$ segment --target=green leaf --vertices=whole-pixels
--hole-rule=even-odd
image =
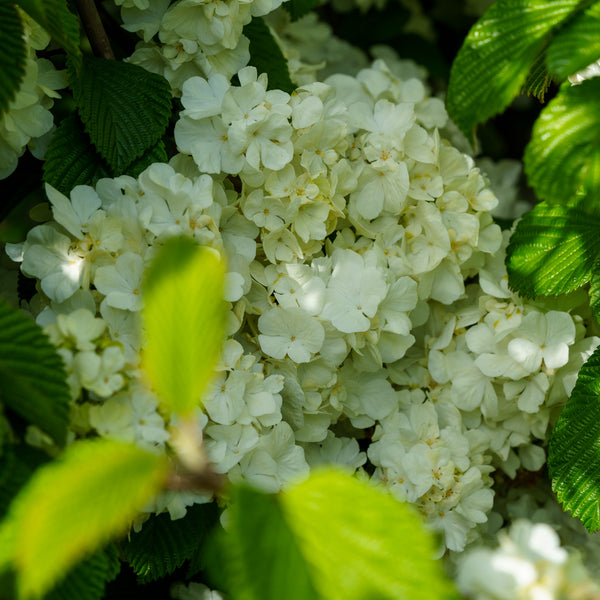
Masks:
[[[564,509],[570,511],[573,516],[579,518],[590,532],[600,529],[600,349],[597,349],[580,370],[576,385],[551,434],[549,449],[548,466],[553,488]]]
[[[600,3],[595,3],[577,16],[562,30],[555,36],[550,45],[547,55],[548,68],[560,78],[565,78],[583,69],[600,58],[600,37],[598,33],[600,29]]]
[[[167,162],[168,158],[164,142],[160,139],[157,144],[145,152],[141,157],[130,164],[127,168],[124,173],[132,177],[136,178],[148,167],[152,164],[162,162]]]
[[[145,371],[155,390],[169,410],[184,416],[189,415],[200,403],[201,395],[210,378],[220,352],[225,333],[226,306],[223,300],[224,264],[215,252],[199,246],[189,238],[171,239],[160,249],[148,270],[144,284],[144,301],[143,316],[147,339],[143,360]]]
[[[25,72],[25,67],[27,51],[23,35],[23,24],[15,6],[3,0],[0,4],[0,83],[0,117],[7,108],[16,95]]]
[[[113,176],[110,169],[95,150],[77,114],[72,114],[63,119],[54,134],[48,148],[43,166],[45,182],[51,185],[67,196],[76,185],[94,185],[100,178]]]
[[[18,590],[21,598],[34,598],[46,592],[76,563],[118,534],[122,533],[141,508],[160,488],[166,477],[167,461],[164,456],[149,452],[133,445],[109,440],[89,440],[74,443],[66,449],[59,459],[38,469],[13,503],[7,517],[0,527],[0,564],[9,559],[16,570]]]
[[[219,564],[231,571],[228,590],[234,600],[304,600],[308,598],[319,600],[414,600],[440,600],[456,597],[451,585],[444,575],[441,564],[434,560],[434,543],[430,534],[422,527],[420,518],[410,506],[399,502],[370,484],[334,470],[326,470],[314,473],[304,482],[277,496],[261,494],[244,488],[236,490],[230,516],[230,526],[219,545],[225,559]]]
[[[24,444],[10,444],[5,448],[1,459],[0,474],[0,519],[4,518],[12,501],[21,489],[27,482],[36,469],[49,460],[49,456],[40,450]]]
[[[545,95],[550,85],[552,78],[547,70],[545,62],[546,52],[546,45],[543,50],[539,52],[531,67],[530,71],[524,84],[521,91],[522,94],[530,95],[535,97],[543,103]]]
[[[48,594],[44,596],[44,600],[103,600],[105,591],[106,583],[115,578],[120,569],[120,562],[118,556],[118,550],[114,544],[110,544],[107,548],[98,551],[71,569],[64,579]]]
[[[42,331],[34,322],[20,311],[11,307],[6,301],[0,298],[0,399],[5,405],[28,421],[38,426],[52,436],[57,443],[61,445],[65,443],[70,411],[70,395],[63,363],[55,348]]]
[[[578,195],[585,194],[596,195],[600,194],[600,79],[594,78],[575,86],[563,85],[558,94],[542,111],[534,126],[531,139],[525,151],[524,166],[530,184],[534,189],[539,198],[553,202],[566,202]]]
[[[511,238],[507,251],[507,267],[510,286],[524,297],[533,298],[542,295],[556,295],[569,293],[589,282],[596,262],[600,253],[600,213],[590,205],[583,203],[577,206],[568,206],[552,205],[544,202],[539,204],[522,218]]]
[[[289,0],[284,2],[282,6],[289,12],[292,21],[296,21],[307,14],[320,4],[320,0]]]
[[[130,535],[129,540],[125,548],[125,557],[143,583],[153,581],[171,573],[185,562],[193,557],[203,543],[209,530],[215,523],[217,519],[217,509],[215,503],[189,506],[186,515],[183,519],[172,520],[167,512],[153,517],[144,523],[141,531]]]
[[[217,582],[224,584],[232,600],[307,600],[324,600],[317,592],[309,566],[301,551],[300,544],[287,520],[280,497],[263,494],[245,487],[234,488],[230,516],[230,525],[226,534],[217,539],[219,554],[208,563],[214,577],[225,575],[225,580]]]
[[[82,121],[89,136],[96,149],[114,171],[121,173],[134,161],[155,145],[162,136],[168,123],[171,112],[171,101],[170,86],[164,78],[135,65],[123,62],[106,60],[85,56],[79,78],[73,84],[74,98]]]
[[[537,57],[544,46],[551,31],[566,20],[578,7],[580,0],[497,0],[469,32],[452,66],[447,99],[449,114],[469,139],[473,139],[475,127],[506,108],[520,92]]]
[[[16,2],[25,12],[47,31],[58,44],[64,48],[73,63],[74,67],[78,72],[81,66],[82,56],[80,47],[79,22],[76,16],[69,10],[67,0],[17,0]]]
[[[250,65],[256,67],[258,73],[268,73],[268,89],[280,89],[290,94],[296,87],[291,80],[286,58],[265,21],[260,17],[255,17],[244,27],[243,32],[250,42]]]

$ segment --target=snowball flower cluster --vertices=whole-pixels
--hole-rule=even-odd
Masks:
[[[509,529],[500,532],[499,536],[500,546],[495,549],[480,548],[466,552],[460,559],[457,581],[459,589],[466,597],[476,600],[550,600],[561,597],[578,598],[597,598],[600,591],[582,564],[580,556],[561,547],[558,535],[550,526],[541,523],[535,524],[523,519],[515,521]]]
[[[18,159],[28,146],[34,156],[42,159],[53,130],[53,116],[50,111],[55,98],[61,97],[56,91],[66,86],[66,79],[63,72],[57,72],[50,60],[37,58],[36,51],[44,49],[50,43],[50,37],[37,23],[21,12],[20,14],[24,25],[27,54],[25,62],[25,72],[16,95],[0,117],[0,180],[8,177],[17,167]]]
[[[513,476],[519,468],[538,470],[546,460],[543,445],[557,408],[572,390],[574,374],[599,340],[587,336],[582,318],[563,310],[545,310],[510,293],[503,261],[507,241],[489,213],[498,202],[475,163],[440,135],[448,120],[442,101],[430,96],[419,78],[402,79],[380,60],[354,77],[342,74],[298,88],[292,95],[268,89],[266,77],[249,66],[239,71],[235,86],[222,75],[189,78],[182,87],[182,111],[174,129],[179,153],[167,164],[153,164],[136,179],[127,176],[100,180],[95,189],[78,185],[68,198],[48,187],[54,220],[33,229],[24,243],[7,248],[24,273],[39,280],[39,293],[29,305],[65,359],[74,401],[74,426],[79,436],[91,432],[162,449],[168,444],[171,415],[165,414],[152,392],[142,387],[139,360],[143,337],[139,329],[140,277],[163,240],[184,234],[228,256],[225,298],[230,306],[227,333],[216,375],[197,417],[214,468],[231,479],[274,492],[318,464],[337,463],[351,472],[361,469],[398,498],[414,503],[427,523],[442,534],[442,548],[459,551],[478,536],[477,525],[485,522],[493,504],[493,474],[498,468]],[[182,517],[188,504],[208,499],[171,495],[152,507]]]
[[[172,3],[168,0],[120,0],[123,29],[138,33],[143,38],[130,58],[132,62],[164,76],[169,82],[174,92],[179,93],[185,80],[194,75],[210,75],[218,73],[230,77],[249,62],[249,40],[241,31],[255,17],[259,17],[273,11],[281,5],[282,0],[178,0]]]

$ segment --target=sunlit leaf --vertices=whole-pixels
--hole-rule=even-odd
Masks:
[[[226,305],[223,300],[225,271],[223,261],[216,252],[200,247],[192,239],[180,238],[168,241],[160,249],[148,270],[144,286],[144,306],[143,315],[147,336],[147,341],[143,355],[143,363],[148,378],[161,399],[170,410],[182,415],[190,414],[200,403],[202,393],[210,378],[220,351],[225,332]]]
[[[468,138],[472,139],[476,125],[503,111],[518,94],[525,83],[537,57],[547,42],[547,36],[579,7],[580,0],[497,0],[470,31],[453,63],[448,90],[447,104],[450,115]]]
[[[164,456],[149,452],[133,445],[107,440],[88,440],[74,443],[66,449],[59,459],[38,469],[14,501],[5,520],[0,527],[0,565],[10,561],[17,572],[18,589],[21,598],[35,598],[52,588],[68,569],[116,535],[123,533],[140,509],[158,492],[166,477],[167,464]]]
[[[421,519],[413,509],[367,483],[335,470],[326,470],[313,473],[307,480],[276,496],[263,494],[244,488],[235,490],[228,533],[221,538],[222,568],[228,571],[228,590],[234,600],[304,600],[308,598],[312,600],[442,600],[456,597],[452,585],[446,578],[440,564],[434,560],[434,541],[421,525]]]
[[[552,432],[549,447],[548,466],[553,488],[564,509],[570,511],[573,516],[579,518],[590,532],[600,529],[600,349],[597,349],[580,370],[576,385]]]
[[[575,206],[550,205],[544,202],[539,204],[522,218],[511,238],[507,251],[507,268],[511,287],[524,297],[533,298],[544,295],[555,295],[569,293],[589,282],[597,260],[600,255],[600,213],[591,205],[583,203]]]
[[[534,126],[531,139],[524,156],[524,164],[529,183],[534,189],[539,198],[554,202],[565,203],[578,195],[587,194],[597,197],[600,192],[600,138],[598,134],[600,127],[600,78],[594,78],[575,86],[566,85],[562,87],[559,93],[542,111]]]
[[[555,36],[551,43],[547,53],[547,60],[548,68],[559,77],[565,78],[583,69],[600,58],[600,37],[598,33],[600,29],[600,3],[597,2],[576,17]]]

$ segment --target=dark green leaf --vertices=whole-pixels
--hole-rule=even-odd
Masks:
[[[81,58],[79,24],[77,17],[69,10],[67,0],[17,0],[17,4],[32,18],[47,31],[58,44],[63,47],[71,59],[76,70],[79,71],[81,64]]]
[[[151,517],[143,526],[141,532],[131,534],[125,549],[125,557],[143,583],[152,581],[171,573],[185,562],[193,557],[204,541],[209,530],[216,523],[217,509],[215,503],[189,506],[186,515],[183,519],[172,520],[167,513]]]
[[[552,78],[548,72],[545,62],[546,51],[546,47],[541,51],[539,52],[532,66],[521,91],[521,93],[533,96],[543,102],[546,93],[552,81]]]
[[[529,183],[534,189],[539,198],[553,202],[564,203],[581,194],[587,194],[597,197],[600,192],[600,78],[594,78],[575,86],[563,85],[559,93],[542,111],[534,126],[531,139],[526,149],[524,160],[524,164]]]
[[[164,142],[160,139],[157,144],[145,152],[141,157],[130,164],[125,171],[125,174],[129,175],[132,177],[136,178],[149,166],[154,163],[163,162],[167,162],[168,158]]]
[[[35,470],[50,459],[43,451],[24,444],[8,444],[5,448],[0,463],[0,520],[4,517],[13,499],[29,479]]]
[[[76,185],[94,185],[100,178],[113,176],[110,169],[95,150],[79,118],[75,113],[65,118],[54,133],[43,165],[45,181],[67,196]]]
[[[575,387],[552,432],[550,440],[548,464],[553,489],[564,508],[580,519],[588,530],[592,532],[600,528],[600,349],[597,349],[581,369]]]
[[[534,210],[526,214],[518,224],[507,250],[507,268],[511,287],[524,297],[533,298],[542,295],[555,295],[568,293],[577,289],[590,281],[593,269],[600,253],[600,213],[585,203],[575,206],[550,205],[544,202],[536,206]]]
[[[566,20],[578,7],[580,0],[497,0],[470,31],[452,66],[447,101],[449,113],[466,136],[472,141],[476,125],[503,111],[518,94],[525,83],[537,57],[547,42],[547,36],[556,27]]]
[[[547,57],[548,68],[560,78],[565,78],[583,69],[600,58],[600,3],[595,3],[573,19],[565,28],[558,33],[552,41],[548,50]]]
[[[101,600],[104,596],[106,583],[115,578],[120,569],[117,547],[111,543],[106,549],[98,551],[77,565],[45,596],[43,600]]]
[[[0,83],[0,116],[8,107],[10,103],[15,97],[25,72],[26,50],[25,42],[23,38],[23,25],[15,6],[4,0],[0,3]]]
[[[243,32],[250,41],[250,65],[256,67],[259,73],[268,73],[268,89],[280,89],[290,93],[297,87],[291,82],[287,62],[279,46],[265,21],[260,17],[254,17],[250,23],[245,26]]]
[[[315,588],[308,564],[300,549],[298,540],[294,534],[283,511],[280,500],[277,496],[263,494],[244,487],[235,489],[230,514],[230,529],[219,538],[219,549],[222,560],[221,564],[211,565],[215,578],[224,575],[226,588],[233,600],[307,600],[323,600]]]
[[[32,320],[0,298],[0,398],[5,405],[28,421],[38,426],[51,435],[58,444],[64,444],[69,421],[70,403],[70,395],[63,363],[55,349],[41,330]]]
[[[90,138],[96,149],[114,171],[121,173],[136,159],[155,146],[165,131],[171,112],[171,101],[170,86],[164,78],[133,64],[90,57],[85,57],[80,77],[73,83],[74,96],[80,117]]]
[[[289,0],[282,5],[289,13],[293,22],[307,14],[317,6],[320,4],[320,0]]]

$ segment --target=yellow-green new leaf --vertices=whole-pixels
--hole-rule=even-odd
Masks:
[[[68,447],[59,459],[40,468],[16,498],[0,528],[0,541],[4,546],[0,554],[2,567],[9,559],[16,571],[19,595],[21,599],[37,598],[49,590],[73,565],[104,544],[112,537],[123,532],[142,507],[159,491],[165,480],[167,472],[167,459],[133,445],[109,440],[90,440],[75,443]]]
[[[189,238],[180,238],[168,241],[160,250],[148,270],[144,286],[144,301],[143,316],[147,338],[143,362],[148,379],[166,406],[172,411],[183,416],[190,414],[200,403],[201,395],[210,379],[219,354],[225,333],[226,305],[223,298],[225,268],[222,260],[216,252],[199,246]]]

